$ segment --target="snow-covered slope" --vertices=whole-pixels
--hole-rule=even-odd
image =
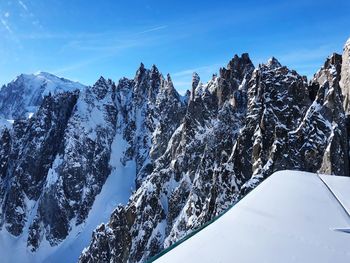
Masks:
[[[220,218],[161,257],[155,262],[209,262],[318,262],[350,262],[349,244],[350,240],[350,234],[335,230],[350,227],[350,217],[344,211],[338,200],[332,195],[334,190],[342,202],[350,199],[350,189],[342,186],[350,186],[350,178],[334,176],[321,176],[329,182],[329,190],[321,179],[319,175],[294,171],[281,171],[273,174]]]
[[[59,93],[83,89],[85,86],[77,82],[75,82],[44,72],[40,72],[36,74],[22,74],[8,84],[3,86],[0,91],[0,117],[10,120],[31,117],[36,112],[42,102],[44,96],[51,94],[52,95]]]

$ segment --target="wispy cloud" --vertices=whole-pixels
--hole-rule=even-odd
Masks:
[[[192,75],[194,72],[198,73],[201,78],[203,82],[206,82],[211,78],[212,74],[217,73],[220,67],[221,67],[225,64],[222,63],[214,63],[214,64],[190,68],[175,72],[171,74],[173,80],[174,86],[178,91],[181,94],[185,94],[186,91],[191,88],[192,79]]]
[[[28,11],[28,7],[27,6],[23,1],[19,0],[18,3],[25,11]]]
[[[305,48],[297,49],[291,52],[284,53],[277,56],[281,63],[291,68],[296,70],[300,74],[305,75],[309,78],[313,76],[313,75],[322,65],[328,56],[332,54],[336,48],[334,45],[321,45],[317,48]]]
[[[73,49],[81,51],[98,52],[113,52],[141,46],[146,46],[153,43],[161,37],[154,35],[124,35],[117,32],[113,34],[107,34],[102,37],[100,36],[82,37],[78,37],[74,39],[69,40],[66,44],[62,46],[61,51],[68,49],[70,50]]]
[[[191,87],[192,82],[190,81],[173,81],[174,87],[179,88],[177,89],[181,89],[182,86],[184,89],[185,90],[189,89],[190,85]]]
[[[215,63],[215,64],[203,66],[187,69],[183,70],[173,73],[172,74],[173,77],[182,77],[191,75],[195,72],[199,74],[212,74],[218,71],[219,68],[223,66],[223,64],[219,63]]]
[[[102,60],[114,57],[126,50],[155,43],[159,36],[149,36],[149,33],[161,30],[167,28],[167,25],[152,27],[146,30],[138,31],[124,35],[118,32],[107,33],[87,34],[82,33],[74,36],[74,38],[61,48],[61,52],[74,49],[76,50],[89,52],[89,59],[82,60],[75,63],[52,70],[53,74],[57,74],[67,72],[79,69],[98,62]],[[68,39],[71,37],[67,35],[60,36]],[[60,37],[57,35],[53,35],[50,37]]]
[[[130,33],[130,29],[127,31],[120,31],[98,32],[76,32],[72,33],[62,32],[44,32],[27,34],[23,34],[19,35],[19,38],[24,39],[34,39],[32,40],[50,39],[54,40],[56,39],[76,41],[95,41],[97,42],[103,40],[107,40],[119,38],[126,37],[130,38],[131,37],[162,30],[166,29],[169,26],[165,25],[151,27],[144,30],[139,30],[133,33]]]
[[[169,26],[165,25],[161,25],[163,26],[158,26],[142,31],[137,33],[137,34],[141,34],[157,31],[162,30],[167,28]]]
[[[4,28],[11,34],[13,33],[13,32],[8,23],[8,21],[3,18],[0,18],[0,21]]]
[[[53,74],[60,74],[75,70],[79,69],[92,64],[97,61],[103,58],[101,57],[97,57],[95,58],[84,60],[79,62],[64,66],[63,67],[54,69],[50,71]]]
[[[305,48],[297,50],[296,50],[292,52],[281,54],[279,58],[281,61],[285,61],[286,63],[290,63],[304,61],[309,61],[326,58],[327,57],[335,50],[335,47],[330,45],[323,45],[317,48],[309,48],[311,49]]]

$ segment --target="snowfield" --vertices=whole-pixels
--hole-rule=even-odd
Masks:
[[[346,177],[321,175],[295,171],[281,171],[273,174],[226,213],[207,227],[159,258],[155,262],[241,262],[345,262],[350,262],[350,218],[346,211],[350,211],[350,178]]]

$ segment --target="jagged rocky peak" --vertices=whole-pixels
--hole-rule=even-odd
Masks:
[[[269,63],[261,65],[254,71],[253,75],[248,84],[248,107],[245,119],[246,124],[239,136],[233,153],[230,158],[229,164],[235,167],[230,170],[240,182],[259,180],[271,174],[272,171],[281,165],[279,158],[282,156],[275,151],[280,147],[284,147],[282,142],[289,131],[297,128],[299,123],[302,119],[303,115],[310,103],[304,78],[295,72],[282,65],[275,59],[270,59]]]
[[[252,61],[251,61],[248,53],[242,53],[239,57],[236,53],[233,58],[227,65],[227,70],[231,70],[237,74],[240,74],[236,77],[240,78],[244,77],[245,74],[247,74],[247,70],[250,71],[252,67],[253,69],[254,67]]]
[[[342,56],[336,53],[334,53],[328,57],[325,62],[321,69],[316,72],[313,77],[308,86],[309,96],[310,100],[315,100],[319,90],[320,86],[324,85],[326,83],[330,84],[330,86],[337,85],[339,86],[339,81],[341,80],[342,64]],[[319,94],[318,98],[324,98],[325,94],[321,95]]]
[[[159,87],[162,81],[164,81],[164,78],[162,74],[161,74],[156,66],[156,65],[153,64],[150,71],[150,75],[151,85],[152,89],[153,89],[157,90]]]
[[[192,82],[191,101],[198,97],[202,100],[206,100],[207,107],[210,103],[212,107],[221,108],[225,102],[231,100],[233,105],[235,98],[242,97],[242,93],[246,92],[248,80],[251,78],[252,73],[254,69],[254,66],[247,53],[243,53],[241,56],[235,55],[229,62],[226,67],[220,68],[220,72],[219,77],[215,74],[213,74],[212,79],[208,83],[204,84],[200,82],[200,79],[197,73],[193,73]]]
[[[309,97],[315,100],[311,104],[298,128],[295,132],[290,133],[289,141],[293,147],[289,150],[294,152],[293,154],[297,164],[293,166],[301,170],[346,176],[349,175],[348,137],[347,124],[342,103],[342,93],[339,83],[341,71],[340,70],[342,59],[340,55],[334,53],[328,57],[323,66],[315,75],[311,81],[309,87],[309,92],[311,85],[313,94]]]
[[[192,75],[191,95],[191,100],[194,100],[195,96],[195,91],[198,86],[200,82],[200,75],[199,77],[198,73],[194,72]]]
[[[169,85],[171,84],[173,86],[172,80],[170,75],[171,74],[167,73],[167,81]]]
[[[192,87],[193,89],[197,88],[197,87],[200,82],[200,77],[197,72],[193,72],[192,77]]]
[[[125,253],[130,262],[142,262],[154,255],[209,219],[229,205],[232,200],[232,192],[237,191],[235,178],[229,176],[221,177],[221,171],[215,171],[225,158],[230,155],[235,141],[242,126],[246,110],[243,105],[247,95],[244,89],[238,90],[243,81],[247,82],[254,68],[247,56],[243,56],[243,60],[237,56],[226,71],[228,75],[223,78],[215,77],[206,84],[200,84],[199,74],[193,74],[192,94],[196,95],[189,101],[185,117],[181,119],[161,155],[153,163],[151,173],[146,177],[125,209],[119,209],[114,212],[110,223],[95,231],[92,244],[89,248],[94,255],[89,254],[89,249],[81,258],[81,262],[92,262],[102,257],[106,250],[106,260],[119,260],[120,256],[113,248],[118,247],[128,248]],[[222,101],[223,105],[218,105],[218,95],[217,90],[227,90],[227,97]],[[118,228],[117,218],[130,218],[130,223],[122,228]],[[238,104],[233,106],[229,101],[233,96]]]
[[[92,87],[92,91],[95,93],[98,98],[99,99],[103,99],[109,91],[112,91],[109,89],[115,89],[115,83],[110,79],[106,80],[102,75]]]
[[[225,101],[230,100],[240,89],[242,93],[246,92],[248,82],[251,77],[254,70],[254,66],[247,53],[243,53],[241,56],[235,55],[232,60],[228,63],[227,68],[221,68],[220,71],[219,77],[217,81],[217,85],[215,85],[214,90],[216,90],[216,94],[218,99],[218,105],[221,106],[223,105]]]
[[[191,91],[187,89],[183,98],[184,98],[184,100],[186,103],[186,105],[191,98]]]
[[[146,69],[142,63],[133,80],[122,79],[117,86],[116,98],[120,103],[120,111],[124,120],[123,127],[125,124],[125,136],[130,146],[127,150],[127,158],[136,158],[137,187],[153,168],[152,162],[161,155],[166,148],[167,142],[170,138],[173,132],[179,125],[184,113],[186,107],[185,102],[178,93],[174,87],[170,75],[167,75],[165,79],[154,64],[150,69]]]
[[[145,68],[144,64],[141,62],[139,67],[137,71],[136,72],[135,80],[141,81],[140,77],[141,78],[144,77],[144,74],[150,74],[152,76],[157,77],[161,75],[156,65],[154,63],[151,67],[151,69],[149,69]]]
[[[320,84],[321,79],[316,77],[312,82],[320,86],[313,96],[309,95],[308,87],[306,78],[282,65],[274,58],[258,67],[252,75],[253,67],[246,56],[242,60],[236,55],[225,69],[221,69],[219,77],[203,85],[193,85],[196,90],[196,97],[189,103],[184,121],[174,133],[168,145],[168,150],[155,163],[155,169],[130,199],[129,204],[123,209],[116,210],[109,223],[95,232],[91,245],[82,255],[81,262],[93,262],[105,256],[106,261],[123,260],[127,257],[130,262],[141,262],[180,239],[184,235],[222,211],[243,194],[274,171],[288,168],[315,171],[319,170],[341,175],[346,173],[346,162],[348,158],[347,144],[341,137],[347,138],[341,106],[336,88],[339,60],[338,56],[331,57],[320,72],[319,77],[331,74]],[[236,108],[230,102],[232,97],[250,100],[248,105]],[[132,219],[121,228],[115,219],[126,217]],[[244,72],[239,65],[243,65],[249,74],[240,75],[239,72]],[[127,248],[122,256],[118,251],[121,247]],[[316,96],[324,100],[317,101]],[[330,96],[335,97],[332,102]]]
[[[159,74],[159,71],[156,65],[154,63],[151,68],[151,72],[154,74]]]
[[[167,95],[169,96],[173,95],[171,96],[179,96],[175,88],[171,77],[169,73],[167,73],[166,80],[164,84],[165,85],[163,85]]]
[[[13,235],[21,234],[21,239],[34,254],[40,254],[45,243],[50,245],[48,249],[53,249],[64,240],[71,240],[75,229],[80,228],[88,233],[97,226],[93,224],[107,220],[105,213],[89,215],[89,212],[98,209],[93,206],[97,195],[105,196],[106,192],[101,192],[107,180],[114,180],[118,173],[122,173],[128,183],[113,186],[111,192],[123,192],[123,197],[114,195],[106,202],[125,203],[131,193],[130,189],[135,189],[152,170],[154,160],[163,154],[167,147],[167,143],[183,117],[186,105],[182,102],[172,83],[170,75],[165,79],[154,65],[150,70],[141,66],[133,80],[122,78],[116,88],[113,81],[100,77],[93,86],[84,88],[81,92],[68,92],[45,96],[38,113],[20,127],[21,122],[15,122],[16,136],[9,139],[18,142],[7,150],[6,133],[0,138],[4,143],[0,145],[0,153],[4,151],[4,165],[0,178],[5,178],[7,186],[12,179],[17,183],[4,191],[4,198],[0,196],[2,203],[1,225],[9,225],[8,230]],[[65,96],[72,99],[67,107],[57,99]],[[34,204],[36,208],[34,212],[31,209]],[[95,217],[99,220],[91,224]],[[107,213],[111,214],[113,205]],[[16,152],[10,156],[11,151]]]
[[[304,77],[282,65],[274,57],[256,69],[246,53],[235,55],[224,69],[207,83],[201,83],[198,74],[193,74],[192,92],[187,92],[187,99],[181,98],[175,89],[169,74],[164,77],[154,65],[148,69],[141,63],[133,79],[121,78],[116,88],[113,82],[102,77],[92,86],[75,93],[67,92],[45,97],[38,113],[28,120],[16,121],[13,127],[0,133],[0,225],[13,235],[18,235],[24,250],[32,250],[34,256],[56,248],[64,252],[80,243],[86,244],[92,229],[100,223],[110,221],[95,228],[90,246],[81,255],[80,262],[143,262],[226,210],[248,190],[275,171],[288,168],[348,175],[348,134],[339,85],[339,68],[341,60],[338,54],[331,56],[309,84],[316,87],[312,96]],[[342,74],[349,75],[348,71],[342,63]],[[129,181],[125,186],[116,176]],[[81,235],[89,235],[83,243]],[[122,200],[115,196],[123,195]]]
[[[249,53],[244,53],[240,56],[239,57],[236,53],[234,56],[230,61],[227,66],[227,68],[221,68],[220,71],[220,77],[224,78],[225,79],[233,78],[238,79],[243,79],[247,74],[251,74],[254,68],[254,66],[252,62],[249,57]]]
[[[155,101],[160,88],[164,85],[165,81],[163,76],[155,65],[152,65],[151,69],[146,69],[142,62],[135,76],[134,81],[133,96],[137,99],[137,103],[141,105],[146,98],[151,101]]]
[[[341,78],[340,87],[341,85],[342,92],[344,99],[343,104],[346,114],[349,115],[350,113],[350,62],[350,38],[349,38],[344,46],[342,57]]]
[[[136,76],[143,74],[145,71],[146,70],[144,64],[141,62],[139,67],[136,73]]]
[[[324,68],[330,68],[331,66],[335,66],[338,73],[340,73],[341,69],[342,59],[342,55],[335,53],[334,53],[326,59],[324,66]]]
[[[339,81],[341,77],[342,57],[341,55],[334,53],[328,57],[325,62],[321,69],[316,72],[313,77],[308,86],[309,96],[312,101],[315,100],[320,88],[320,86],[324,85],[326,83],[330,84],[332,86],[335,84],[339,85]],[[319,94],[318,98],[324,98],[325,94],[321,95]]]
[[[152,65],[150,69],[145,68],[144,64],[142,62],[140,66],[136,72],[135,76],[132,80],[125,78],[120,79],[118,84],[116,88],[117,92],[130,92],[130,96],[134,98],[136,103],[142,105],[145,99],[154,102],[159,94],[165,92],[170,95],[177,97],[179,96],[173,84],[170,74],[166,74],[166,79],[159,70],[156,65]]]
[[[281,63],[274,57],[271,57],[268,61],[266,65],[268,67],[271,69],[274,69],[282,67]]]
[[[323,67],[320,69],[329,70],[334,74],[333,75],[337,74],[340,78],[341,71],[342,59],[342,55],[335,53],[334,53],[328,57],[327,58],[325,62]],[[341,78],[337,79],[339,81],[340,79]]]
[[[289,81],[295,79],[301,79],[305,87],[307,84],[307,77],[305,76],[299,75],[299,73],[294,70],[289,68],[286,66],[281,64],[275,57],[271,57],[267,62],[263,64],[259,64],[258,70],[255,74],[256,76],[259,75],[264,74],[270,78],[271,80],[270,79],[271,84],[275,84],[279,85],[277,80],[281,77],[285,76],[285,78],[289,80]]]

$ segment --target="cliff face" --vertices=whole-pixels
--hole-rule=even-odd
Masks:
[[[122,78],[117,84],[101,77],[91,88],[46,74],[21,76],[0,91],[0,114],[15,118],[13,125],[6,124],[0,131],[0,235],[6,240],[15,237],[18,241],[19,259],[38,262],[62,259],[77,260],[83,246],[88,246],[80,256],[79,262],[143,262],[150,258],[224,211],[272,173],[279,170],[290,169],[349,176],[349,144],[348,95],[350,87],[349,41],[345,46],[343,56],[334,54],[327,59],[324,65],[309,82],[295,71],[281,65],[275,57],[255,68],[247,54],[237,55],[206,84],[201,83],[199,75],[194,72],[191,90],[183,97],[177,94],[169,74],[165,78],[154,65],[148,70],[141,64],[133,79]],[[32,86],[37,83],[33,103],[28,104],[25,96],[20,97],[8,113],[5,103],[12,89],[19,93]],[[4,249],[11,243],[0,241]],[[90,233],[94,228],[90,245]]]
[[[342,60],[343,62],[341,68],[341,79],[340,84],[344,98],[343,103],[344,109],[347,115],[348,114],[349,114],[350,109],[349,105],[350,101],[350,88],[349,90],[350,84],[350,73],[349,75],[350,69],[350,38],[346,43],[343,50]]]

